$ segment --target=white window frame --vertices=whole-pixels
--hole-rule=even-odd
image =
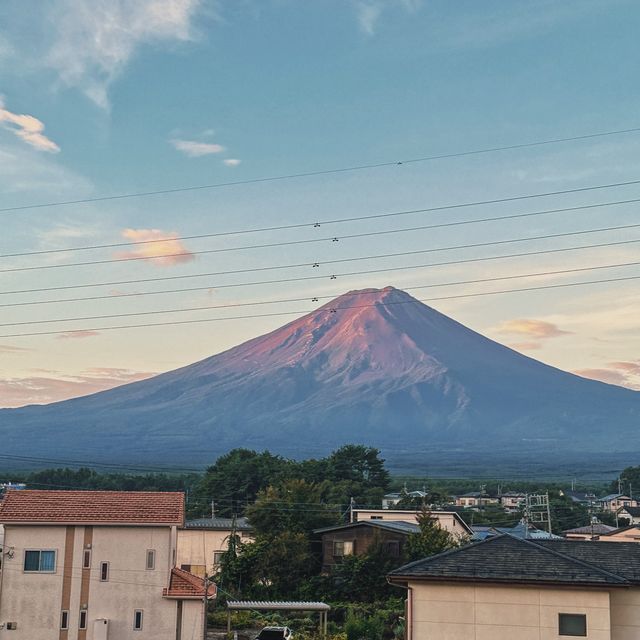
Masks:
[[[79,617],[79,621],[78,626],[79,630],[86,630],[88,625],[88,614],[87,609],[81,609],[80,612]]]
[[[82,568],[85,569],[91,569],[92,553],[91,549],[84,549],[83,554],[83,563]]]
[[[55,574],[57,567],[57,549],[25,549],[23,560],[23,572],[30,574]],[[34,570],[29,570],[25,568],[27,553],[29,552],[36,552],[42,554],[44,552],[52,552],[54,555],[53,570],[44,570],[40,569]],[[40,554],[39,565],[40,567],[41,561],[41,556]]]
[[[68,630],[69,628],[69,611],[67,610],[61,610],[60,621],[60,629],[63,630]]]
[[[133,630],[136,631],[141,631],[143,630],[144,618],[144,610],[140,609],[138,609],[134,610]],[[141,625],[137,626],[137,619],[139,613],[140,619],[140,624]]]
[[[213,565],[215,566],[219,566],[221,562],[222,558],[223,554],[224,556],[225,551],[221,550],[217,550],[213,552]]]
[[[559,637],[563,638],[568,637],[588,637],[588,630],[587,617],[586,613],[572,613],[560,612],[558,615],[558,633]],[[562,621],[563,617],[579,617],[584,619],[584,623],[585,633],[575,634],[562,634],[561,629]]]
[[[145,570],[155,570],[156,562],[156,549],[147,549],[145,559]],[[148,561],[151,557],[151,563]]]
[[[107,561],[101,561],[100,566],[100,582],[107,582],[109,581],[110,571],[110,563]],[[106,566],[106,577],[103,577],[103,570]]]

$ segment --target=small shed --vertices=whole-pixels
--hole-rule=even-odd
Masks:
[[[319,612],[320,631],[326,637],[327,633],[328,615],[331,608],[328,604],[321,602],[278,601],[227,601],[227,631],[231,633],[231,615],[232,611],[286,611],[309,612]]]

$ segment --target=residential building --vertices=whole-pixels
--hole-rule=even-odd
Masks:
[[[576,504],[580,504],[585,506],[589,506],[593,505],[596,501],[596,495],[591,492],[583,492],[572,490],[560,490],[560,495],[569,498],[572,502]]]
[[[456,497],[455,502],[456,506],[459,506],[467,508],[478,508],[489,505],[498,504],[500,503],[500,498],[495,495],[489,495],[483,492],[470,492]]]
[[[511,512],[516,512],[521,509],[526,500],[526,494],[518,492],[506,492],[499,495],[499,502],[506,511]]]
[[[390,583],[407,589],[406,640],[549,640],[554,638],[581,637],[597,640],[628,640],[640,638],[640,545],[625,543],[610,545],[582,541],[521,539],[510,535],[501,535],[409,564],[394,571],[388,576]]]
[[[604,511],[614,512],[614,513],[625,507],[637,507],[638,505],[636,500],[624,494],[610,494],[596,500],[600,509]]]
[[[626,520],[628,525],[633,525],[640,524],[640,507],[626,506],[621,509],[618,513],[618,518],[621,520]]]
[[[472,541],[478,541],[504,534],[509,534],[518,538],[531,539],[552,539],[561,537],[537,528],[532,525],[522,521],[511,527],[507,527],[487,525],[471,525],[471,529],[473,530]]]
[[[618,530],[618,528],[595,521],[592,524],[563,531],[563,536],[569,540],[596,540],[601,536],[605,536]]]
[[[322,541],[322,572],[328,573],[347,556],[356,555],[363,555],[375,544],[382,544],[388,556],[394,558],[401,558],[402,550],[409,536],[419,532],[419,527],[416,521],[412,522],[383,520],[363,520],[357,522],[314,530],[314,533],[320,536]]]
[[[0,521],[5,527],[4,560],[0,578],[0,636],[21,640],[174,640],[203,636],[205,581],[175,567],[178,528],[184,524],[184,498],[182,493],[159,492],[61,491],[22,490],[8,492],[0,509]],[[214,596],[215,586],[208,587],[208,597]]]
[[[384,509],[380,510],[370,509],[354,509],[352,512],[352,521],[356,522],[372,520],[377,521],[394,521],[407,522],[415,525],[421,512],[413,510],[400,510]],[[458,538],[463,539],[471,536],[472,532],[470,528],[456,511],[446,511],[437,509],[429,511],[430,516],[438,522],[439,526]]]
[[[215,575],[219,569],[221,556],[228,548],[230,535],[237,535],[241,542],[252,541],[252,529],[246,518],[231,518],[211,517],[187,521],[184,526],[178,530],[177,545],[177,566],[198,576],[202,577]]]
[[[422,500],[426,498],[428,494],[425,489],[422,491],[418,490],[409,492],[405,490],[406,491],[386,494],[382,500],[382,509],[393,509],[403,498],[407,498],[415,500]]]
[[[604,542],[632,542],[636,543],[640,542],[640,525],[630,525],[615,529],[612,531],[599,536],[598,540]]]

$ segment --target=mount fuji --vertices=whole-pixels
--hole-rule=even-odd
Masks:
[[[321,455],[346,442],[363,443],[381,448],[389,459],[401,454],[432,455],[442,451],[501,453],[534,450],[543,454],[566,450],[595,454],[604,450],[640,451],[640,392],[585,379],[526,357],[471,330],[393,287],[350,292],[270,333],[186,367],[100,393],[48,405],[0,410],[0,435],[4,454],[39,456],[64,451],[64,458],[189,465],[203,464],[234,447],[266,448],[295,457]]]

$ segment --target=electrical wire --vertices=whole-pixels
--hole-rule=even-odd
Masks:
[[[109,286],[116,286],[188,279],[213,276],[281,270],[305,267],[317,267],[335,264],[423,254],[427,253],[502,245],[514,243],[574,236],[636,228],[640,225],[613,226],[555,234],[549,234],[496,241],[440,247],[410,251],[362,256],[313,262],[299,263],[232,270],[126,280],[14,290],[0,291],[0,295],[13,295]],[[435,263],[429,266],[440,266],[514,257],[537,255],[590,248],[607,247],[634,243],[640,241],[636,239],[548,250],[537,250],[532,252],[467,259]],[[264,281],[225,285],[215,285],[215,288],[221,288],[290,282],[298,279]],[[134,293],[132,294],[115,294],[73,299],[63,299],[62,302],[124,297],[135,295],[148,295],[144,293]],[[180,289],[169,292],[189,291],[198,289]],[[214,284],[206,287],[206,289],[212,288]]]
[[[264,281],[229,284],[211,284],[204,286],[154,291],[123,293],[116,293],[99,296],[91,296],[72,298],[64,298],[41,301],[30,301],[14,303],[0,303],[0,308],[16,308],[29,306],[115,299],[156,295],[193,292],[270,284],[277,284],[317,280],[330,280],[358,275],[368,275],[380,273],[428,268],[440,266],[447,266],[517,257],[555,253],[587,248],[616,246],[640,243],[640,239],[558,249],[537,251],[503,255],[422,264],[352,272],[331,274]],[[224,308],[283,302],[278,300],[255,303],[242,303],[214,306],[205,308]],[[287,300],[288,303],[312,299],[308,297]],[[321,296],[317,299],[324,299],[336,296]],[[414,287],[403,287],[408,290]]]
[[[208,305],[196,307],[175,308],[137,312],[72,317],[56,318],[49,318],[42,320],[14,321],[5,323],[0,323],[0,327],[51,324],[62,322],[69,322],[123,318],[202,311],[220,309],[270,305],[309,301],[316,302],[320,300],[336,298],[339,294],[332,294],[273,300],[265,300],[217,305]],[[484,283],[524,278],[566,274],[614,268],[619,268],[639,265],[640,261],[619,263],[586,267],[503,276],[424,285],[406,286],[403,290],[417,290],[421,289]],[[417,269],[425,266],[419,265],[414,267],[397,267],[390,269],[386,269],[345,274],[342,276],[370,274],[387,271]],[[366,291],[341,294],[340,299],[350,297],[368,295],[378,295],[378,291]]]
[[[375,169],[380,168],[405,165],[437,160],[476,155],[577,141],[640,132],[640,127],[630,128],[559,138],[500,146],[450,153],[417,157],[408,159],[356,165],[315,171],[303,172],[249,179],[139,192],[94,197],[63,201],[57,201],[0,208],[2,214],[11,212],[37,209],[49,207],[60,207],[81,204],[145,197],[226,187],[303,178]]]
[[[34,332],[0,335],[0,339],[52,335],[70,332],[99,332],[104,331],[165,326],[174,326],[221,321],[278,317],[307,314],[314,310],[296,310],[298,311],[281,312],[212,318],[126,325],[59,330],[55,331]],[[335,313],[339,310],[370,307],[378,305],[385,306],[404,304],[412,304],[503,294],[535,291],[618,282],[637,280],[640,276],[626,276],[628,277],[611,278],[581,282],[539,286],[516,289],[444,296],[433,298],[394,302],[379,302],[373,305],[360,305],[344,307],[328,308],[326,312]]]
[[[393,229],[319,238],[294,240],[233,247],[221,247],[213,249],[190,251],[185,250],[175,253],[160,254],[151,256],[135,255],[125,257],[70,263],[63,263],[0,269],[0,273],[11,273],[29,271],[100,265],[145,260],[159,260],[169,258],[178,258],[187,255],[191,256],[281,247],[314,244],[361,238],[365,238],[434,229],[454,227],[458,226],[525,218],[569,212],[602,206],[603,205],[587,205],[500,216],[416,226],[407,228]],[[634,202],[640,202],[637,198]]]

